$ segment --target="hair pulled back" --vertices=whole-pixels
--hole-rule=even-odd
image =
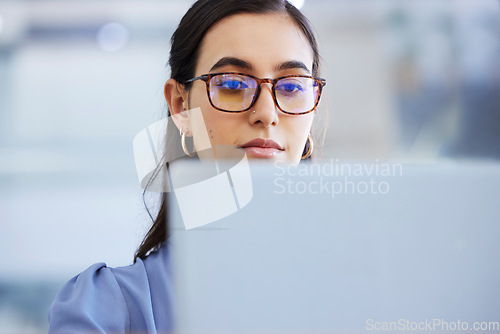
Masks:
[[[257,14],[280,13],[289,16],[302,31],[310,44],[313,54],[313,60],[312,75],[317,76],[319,72],[319,53],[317,43],[312,29],[306,17],[295,7],[286,0],[199,0],[187,11],[171,38],[171,49],[168,64],[171,69],[171,77],[179,83],[183,83],[195,76],[196,65],[199,57],[200,47],[204,37],[211,27],[224,18],[237,14]],[[135,254],[134,261],[138,258],[144,259],[150,251],[158,249],[168,236],[168,218],[167,209],[169,193],[163,193],[160,208],[156,219]],[[167,130],[167,140],[178,141],[178,138],[170,138],[169,134],[177,132]],[[186,84],[184,88],[189,89],[192,84]]]

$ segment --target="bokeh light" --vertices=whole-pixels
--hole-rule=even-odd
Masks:
[[[113,22],[101,26],[96,35],[97,42],[101,49],[107,52],[115,52],[120,50],[124,48],[128,42],[129,38],[129,30],[123,25],[119,23]]]
[[[303,6],[305,2],[305,0],[289,0],[289,2],[293,4],[297,9],[301,9]]]

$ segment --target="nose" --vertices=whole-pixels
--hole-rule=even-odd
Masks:
[[[260,93],[254,105],[250,110],[249,119],[249,123],[254,126],[262,126],[265,128],[278,125],[279,124],[278,111],[273,96],[271,83],[262,83]]]

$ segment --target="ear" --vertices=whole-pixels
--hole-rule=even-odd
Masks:
[[[164,95],[170,111],[170,115],[177,128],[188,136],[192,136],[191,128],[189,119],[187,114],[185,110],[188,110],[187,103],[187,93],[184,89],[184,86],[175,80],[171,78],[165,83],[164,90]]]

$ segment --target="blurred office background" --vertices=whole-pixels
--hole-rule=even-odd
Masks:
[[[150,223],[144,208],[133,159],[132,140],[136,133],[164,116],[163,84],[170,73],[165,66],[169,49],[169,39],[180,19],[192,2],[182,0],[116,1],[0,0],[0,251],[2,265],[0,269],[0,333],[46,331],[46,314],[51,301],[64,282],[94,262],[106,262],[110,267],[130,264],[135,250]],[[329,80],[318,115],[329,120],[321,157],[345,160],[384,160],[436,162],[444,160],[498,160],[500,155],[500,8],[497,0],[451,1],[297,0],[317,31],[323,59],[322,76]]]

